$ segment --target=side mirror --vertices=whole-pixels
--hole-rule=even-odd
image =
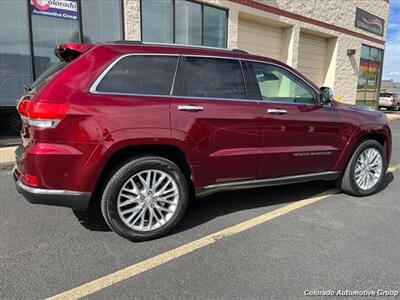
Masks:
[[[322,104],[328,104],[332,102],[333,100],[333,91],[330,87],[326,87],[324,86],[320,88],[320,100]]]

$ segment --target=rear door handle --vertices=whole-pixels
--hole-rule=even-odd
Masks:
[[[283,114],[287,114],[287,110],[283,109],[269,109],[266,111],[270,114],[275,114],[279,115]]]
[[[179,105],[178,108],[178,110],[185,111],[189,111],[194,112],[203,111],[204,109],[204,107],[203,106],[191,105]]]

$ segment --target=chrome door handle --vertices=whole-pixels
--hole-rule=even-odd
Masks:
[[[281,109],[269,109],[266,111],[270,114],[276,114],[280,115],[283,114],[287,114],[287,110]]]
[[[185,111],[189,111],[194,112],[203,111],[204,109],[204,107],[203,106],[191,105],[179,105],[178,108],[178,110]]]

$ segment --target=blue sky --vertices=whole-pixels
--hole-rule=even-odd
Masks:
[[[390,0],[390,13],[388,27],[388,35],[385,47],[385,52],[383,72],[383,79],[393,79],[400,82],[400,17],[400,0]]]

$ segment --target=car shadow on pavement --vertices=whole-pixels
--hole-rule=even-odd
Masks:
[[[73,210],[74,215],[82,226],[91,231],[101,231],[99,232],[112,231],[106,223],[102,215],[101,210],[99,206],[89,205],[89,207],[87,211],[77,211]]]
[[[265,208],[267,213],[267,207],[294,202],[311,197],[335,187],[337,183],[328,181],[315,181],[311,182],[270,187],[223,192],[199,199],[192,199],[186,212],[182,219],[169,235],[184,231],[200,225],[220,216],[224,216],[241,211],[250,210],[258,208]],[[105,222],[98,206],[93,205],[86,211],[74,211],[74,214],[82,226],[91,231],[109,231],[111,230]],[[384,190],[394,179],[392,172],[385,175],[378,192]]]

